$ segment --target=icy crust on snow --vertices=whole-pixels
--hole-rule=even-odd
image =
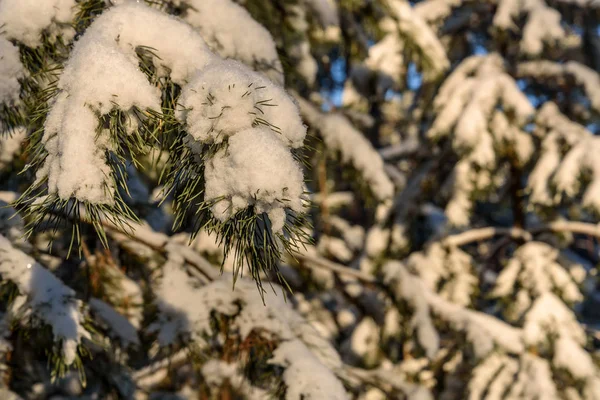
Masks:
[[[189,0],[185,2],[191,6],[183,16],[184,20],[197,29],[213,51],[222,57],[235,59],[249,65],[255,70],[263,73],[274,82],[280,85],[284,84],[283,70],[274,41],[270,34],[261,24],[254,20],[245,8],[230,0]]]
[[[51,39],[61,34],[68,42],[74,37],[75,31],[71,25],[76,13],[76,0],[2,0],[0,3],[0,25],[7,38],[15,40],[33,48],[41,45],[42,32],[46,31]]]
[[[133,107],[160,110],[160,90],[149,83],[146,77],[139,69],[135,50],[138,45],[151,46],[160,56],[162,60],[154,60],[158,71],[164,73],[168,71],[175,82],[184,83],[191,74],[204,66],[214,57],[202,39],[192,28],[176,19],[137,3],[127,3],[111,9],[99,16],[76,44],[58,83],[59,93],[52,105],[45,124],[45,131],[42,141],[48,154],[42,168],[37,171],[37,180],[48,178],[48,192],[64,199],[72,197],[95,204],[112,204],[114,200],[114,185],[104,151],[110,148],[108,131],[97,134],[98,116],[106,114],[116,107],[130,113],[131,129],[136,128],[135,117],[131,112]],[[181,46],[172,46],[176,42]]]
[[[188,133],[197,141],[204,144],[219,143],[238,132],[257,126],[262,126],[269,129],[289,147],[298,148],[302,146],[307,131],[299,116],[298,107],[282,87],[278,86],[259,74],[254,72],[242,64],[232,60],[214,62],[204,69],[183,89],[179,102],[182,108],[178,110],[178,118],[186,123]]]
[[[12,106],[19,101],[20,87],[19,78],[23,78],[25,76],[26,72],[20,60],[19,49],[4,37],[0,36],[0,104],[4,104],[8,106]],[[2,126],[0,120],[0,129]]]
[[[203,344],[203,334],[211,331],[211,314],[215,312],[233,317],[232,328],[238,330],[242,338],[246,338],[253,330],[264,330],[276,336],[281,342],[280,347],[284,345],[274,356],[273,362],[291,368],[284,377],[289,392],[310,395],[322,392],[313,392],[317,388],[333,390],[326,395],[346,396],[340,383],[334,384],[332,380],[337,380],[331,371],[338,370],[342,364],[338,354],[328,341],[324,339],[295,311],[285,301],[279,287],[274,286],[276,294],[269,290],[264,292],[264,304],[254,282],[241,279],[236,282],[235,290],[232,289],[232,281],[230,277],[224,277],[205,286],[194,288],[177,258],[172,258],[164,265],[164,275],[157,291],[158,319],[148,330],[157,332],[159,344],[166,347],[179,339],[191,338]],[[308,373],[308,362],[312,372],[316,369],[324,372],[317,378],[311,373],[309,378],[301,375]],[[306,364],[300,359],[307,359]],[[286,397],[298,399],[303,397]]]
[[[82,305],[80,301],[75,298],[75,291],[65,285],[49,271],[43,267],[30,257],[13,247],[7,239],[0,235],[0,274],[3,281],[11,281],[18,287],[20,294],[12,305],[13,310],[26,316],[30,315],[52,328],[55,343],[60,343],[62,347],[62,353],[67,365],[74,362],[77,352],[77,347],[81,342],[82,338],[90,338],[89,333],[83,328],[84,317],[80,310]]]
[[[218,220],[225,221],[239,211],[253,205],[256,214],[267,213],[274,232],[283,230],[286,218],[286,207],[300,214],[303,209],[303,197],[304,187],[302,170],[291,154],[289,150],[274,133],[264,128],[251,128],[236,134],[229,139],[227,146],[206,163],[205,172],[205,201],[216,201],[211,211]]]
[[[600,139],[582,126],[570,120],[560,112],[556,104],[550,102],[543,105],[536,118],[536,132],[542,139],[542,154],[529,177],[527,188],[530,192],[530,199],[534,204],[549,206],[560,203],[562,199],[575,199],[581,192],[583,196],[581,203],[584,207],[600,212],[600,163],[597,156],[600,151]],[[583,183],[585,175],[588,175],[586,187]]]

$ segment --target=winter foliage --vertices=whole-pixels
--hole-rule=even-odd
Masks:
[[[598,278],[600,225],[600,2],[592,0],[367,0],[0,0],[0,399],[356,399],[367,400],[600,399],[600,296]]]

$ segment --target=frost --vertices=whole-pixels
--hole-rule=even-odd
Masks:
[[[41,44],[42,32],[46,31],[51,39],[61,34],[68,41],[73,38],[75,31],[71,26],[71,23],[74,18],[76,9],[76,0],[2,0],[0,3],[0,25],[8,38],[16,40],[30,47],[36,47]]]
[[[83,328],[84,317],[80,310],[82,305],[80,301],[75,299],[75,291],[65,285],[50,272],[30,257],[13,247],[6,238],[0,235],[0,273],[4,281],[11,281],[18,287],[20,294],[25,297],[16,299],[12,309],[27,314],[27,309],[31,312],[33,317],[50,326],[56,343],[61,345],[66,365],[73,364],[77,354],[77,348],[81,343],[82,338],[90,338],[89,333]]]

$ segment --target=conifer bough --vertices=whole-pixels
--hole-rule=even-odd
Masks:
[[[177,229],[190,214],[194,220],[194,233],[203,228],[215,232],[227,250],[234,253],[237,274],[245,263],[259,283],[259,272],[274,270],[283,250],[292,252],[300,239],[305,190],[302,170],[292,151],[302,148],[306,131],[296,105],[281,87],[237,61],[222,59],[211,52],[200,35],[190,26],[173,17],[139,3],[126,3],[110,9],[98,16],[75,44],[57,83],[52,85],[53,94],[40,142],[35,143],[36,180],[19,202],[26,209],[34,225],[43,221],[46,214],[58,214],[77,220],[83,218],[91,222],[104,239],[102,219],[121,224],[137,218],[127,203],[127,167],[129,163],[139,166],[138,158],[155,148],[167,149],[169,157],[163,170],[164,194],[173,195]]]

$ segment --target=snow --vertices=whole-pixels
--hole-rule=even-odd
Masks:
[[[475,155],[479,165],[486,166],[493,165],[493,150],[488,146],[476,147],[483,139],[491,143],[488,125],[496,105],[501,104],[507,110],[514,112],[516,125],[524,125],[534,112],[534,108],[525,96],[519,89],[513,79],[505,73],[501,56],[494,53],[486,56],[474,56],[463,61],[442,86],[434,104],[438,114],[428,134],[430,138],[437,139],[448,134],[454,127],[453,138],[454,148],[459,152],[467,150],[474,150],[492,152],[489,156]]]
[[[21,151],[23,142],[26,138],[27,133],[25,128],[19,127],[11,132],[0,132],[0,169],[10,166],[19,151]]]
[[[225,277],[200,288],[195,288],[191,285],[188,277],[178,264],[182,260],[172,259],[164,267],[164,275],[157,293],[159,313],[159,318],[148,330],[158,332],[159,343],[163,346],[171,344],[177,339],[191,335],[198,343],[203,343],[202,334],[210,331],[211,314],[215,312],[236,317],[232,321],[232,329],[237,329],[242,338],[246,338],[252,331],[264,330],[274,335],[282,341],[270,362],[285,367],[284,380],[288,387],[286,399],[299,399],[301,393],[307,398],[323,398],[323,393],[329,398],[346,398],[344,388],[332,372],[341,367],[341,360],[331,345],[317,334],[313,328],[284,301],[278,287],[273,288],[279,295],[266,291],[264,304],[253,282],[239,279],[233,291],[231,277]]]
[[[84,35],[76,44],[58,84],[61,93],[56,97],[46,121],[43,141],[48,155],[43,166],[37,173],[37,180],[48,179],[48,191],[62,199],[74,198],[96,204],[113,204],[115,188],[104,153],[112,148],[108,131],[97,132],[98,122],[97,116],[106,114],[116,107],[128,113],[131,119],[130,131],[135,130],[139,121],[131,111],[135,108],[160,110],[160,90],[150,83],[139,69],[135,49],[141,45],[151,48],[159,56],[152,60],[160,75],[169,74],[173,81],[183,85],[178,116],[187,126],[193,150],[195,141],[205,144],[219,143],[228,138],[228,146],[206,163],[206,200],[226,199],[216,203],[212,209],[214,216],[223,221],[242,208],[253,204],[257,213],[268,212],[274,231],[282,231],[286,217],[286,207],[301,213],[304,188],[302,171],[287,147],[301,148],[306,132],[296,105],[283,89],[236,61],[222,61],[212,54],[203,40],[191,27],[174,18],[141,4],[128,2],[111,8],[96,19]],[[258,152],[265,155],[257,158]]]
[[[257,71],[262,72],[277,84],[284,85],[283,68],[279,59],[275,44],[269,32],[261,25],[252,18],[246,9],[229,0],[193,0],[187,2],[191,7],[183,14],[183,19],[199,31],[202,36],[213,51],[222,57],[235,59],[244,63]]]
[[[307,131],[299,116],[298,108],[289,95],[280,87],[236,61],[228,60],[214,62],[201,71],[183,90],[179,102],[182,106],[178,111],[178,118],[186,123],[190,135],[197,141],[204,144],[221,143],[228,137],[256,126],[262,126],[273,131],[288,147],[297,148],[302,146]]]
[[[571,338],[581,345],[585,342],[585,332],[578,322],[574,314],[555,294],[549,292],[543,294],[535,300],[532,307],[525,316],[525,320],[523,329],[525,344],[534,345],[546,341],[549,333],[551,332],[559,336]]]
[[[396,18],[400,34],[405,37],[410,38],[408,40],[417,47],[427,61],[427,67],[424,71],[424,78],[429,80],[437,78],[449,68],[450,64],[443,46],[436,35],[423,18],[411,7],[410,3],[400,0],[386,0],[382,3],[389,8],[392,16]]]
[[[251,400],[261,400],[268,397],[267,393],[262,389],[252,386],[244,376],[239,371],[240,367],[233,363],[227,363],[221,360],[209,359],[202,367],[201,371],[204,378],[209,385],[214,386],[220,386],[226,381],[245,396],[244,398]]]
[[[363,227],[359,225],[352,225],[346,220],[335,215],[333,215],[327,219],[327,223],[331,225],[335,229],[341,233],[342,237],[350,249],[357,250],[361,249],[363,245],[365,236],[365,232]]]
[[[397,298],[406,300],[413,308],[413,315],[411,325],[416,329],[418,342],[425,350],[428,358],[433,358],[438,351],[440,346],[440,339],[430,315],[430,308],[425,293],[427,290],[420,280],[420,279],[409,273],[401,263],[397,262],[389,262],[384,265],[385,281],[389,286],[391,284]]]
[[[558,251],[549,245],[541,242],[529,242],[519,248],[515,253],[513,257],[499,275],[492,296],[497,297],[512,297],[514,288],[518,286],[529,292],[531,298],[536,298],[545,293],[552,292],[561,293],[563,300],[572,303],[581,301],[583,297],[576,284],[565,269],[557,262]],[[517,320],[521,315],[515,315]]]
[[[564,63],[560,63],[544,60],[537,60],[518,64],[517,69],[517,76],[531,78],[535,80],[554,81],[566,77],[573,79],[576,84],[580,86],[588,97],[594,110],[600,111],[600,93],[597,89],[600,85],[600,76],[597,72],[585,65],[576,61],[568,61]]]
[[[581,347],[578,343],[569,337],[561,336],[556,341],[554,345],[554,356],[552,360],[553,365],[557,368],[561,368],[565,369],[576,379],[583,379],[597,375],[598,371],[595,366],[593,361],[588,352]]]
[[[77,348],[83,338],[90,338],[89,334],[83,327],[84,317],[80,310],[81,302],[75,298],[75,291],[65,285],[49,271],[36,262],[31,257],[12,247],[11,243],[4,237],[0,235],[0,272],[2,279],[11,281],[18,287],[21,297],[16,299],[12,309],[19,309],[23,312],[30,309],[34,317],[52,328],[55,343],[61,343],[65,363],[69,365],[73,363],[77,354]]]
[[[285,400],[296,400],[300,399],[315,400],[327,398],[333,400],[342,400],[350,398],[346,392],[343,386],[331,371],[321,364],[317,358],[310,353],[305,345],[300,340],[292,340],[281,343],[273,353],[273,357],[268,363],[284,366],[285,370],[283,377],[284,381],[287,386]]]
[[[48,177],[48,191],[62,199],[75,198],[95,204],[112,204],[114,200],[114,184],[110,177],[111,171],[105,159],[105,150],[110,148],[109,137],[106,131],[97,136],[98,119],[96,114],[106,114],[117,104],[120,109],[129,112],[133,107],[160,110],[160,91],[149,83],[144,74],[139,70],[134,46],[143,45],[153,47],[161,58],[158,68],[164,72],[167,65],[175,82],[183,82],[191,73],[204,66],[214,57],[200,36],[189,27],[176,19],[137,3],[127,3],[113,8],[98,17],[75,46],[58,83],[59,93],[52,105],[46,121],[43,142],[48,155],[41,169],[36,172],[38,181]],[[171,46],[175,39],[181,46]]]
[[[115,335],[120,342],[124,348],[132,344],[136,346],[140,344],[136,328],[131,324],[127,318],[117,312],[112,306],[97,298],[90,298],[89,303],[90,309],[94,312],[101,321],[107,325],[111,333]]]
[[[340,19],[338,15],[338,11],[334,0],[301,0],[305,2],[310,9],[323,27],[338,27],[340,23]]]
[[[418,15],[429,23],[445,19],[451,15],[454,8],[459,7],[465,0],[430,0],[416,3],[414,7],[415,11]]]
[[[600,192],[600,164],[595,156],[600,149],[600,140],[582,126],[571,121],[560,112],[555,104],[548,102],[542,107],[536,118],[538,133],[542,138],[543,153],[534,168],[530,176],[527,187],[531,194],[531,199],[534,204],[547,206],[557,204],[564,199],[575,199],[582,191],[583,197],[581,202],[584,206],[596,211],[600,211],[600,204],[598,200]],[[587,173],[590,178],[586,186],[582,185],[582,177]]]
[[[317,246],[318,252],[329,257],[332,257],[342,262],[346,263],[351,261],[353,257],[353,252],[347,245],[345,241],[339,238],[333,237],[326,235],[322,235],[319,239]]]
[[[174,256],[163,267],[163,279],[157,291],[157,304],[160,311],[158,320],[148,330],[158,332],[158,339],[161,346],[173,344],[178,338],[184,338],[189,335],[202,344],[202,334],[211,330],[210,321],[211,313],[215,312],[236,317],[232,326],[237,328],[243,339],[255,329],[263,329],[276,335],[283,340],[298,339],[305,343],[321,362],[332,370],[341,367],[341,361],[335,349],[312,328],[301,316],[296,313],[284,299],[280,287],[273,285],[273,290],[264,291],[264,303],[253,281],[238,279],[234,291],[231,276],[225,276],[199,288],[192,286],[190,280],[181,267],[181,261]]]
[[[433,102],[437,115],[426,136],[435,141],[450,135],[454,150],[461,158],[455,167],[450,183],[452,195],[446,207],[446,214],[451,224],[457,226],[464,226],[469,224],[472,205],[471,195],[477,190],[487,190],[493,184],[492,175],[497,166],[497,153],[508,146],[518,149],[519,158],[524,162],[530,157],[533,146],[530,139],[520,130],[532,117],[535,110],[517,84],[505,71],[503,58],[497,52],[484,56],[473,56],[465,59],[455,69],[441,87],[438,95]],[[498,117],[496,109],[501,107],[506,117]],[[502,130],[495,123],[500,123],[511,130]]]
[[[495,353],[491,355],[480,364],[473,369],[473,376],[470,380],[468,385],[469,395],[469,399],[478,399],[482,398],[487,389],[487,388],[490,383],[501,371],[508,359],[502,354]]]
[[[19,79],[25,77],[26,72],[20,60],[19,49],[6,39],[0,35],[0,104],[4,104],[8,106],[14,105],[19,100],[20,86]],[[0,2],[0,9],[3,3]]]
[[[76,8],[76,0],[2,0],[0,3],[0,25],[7,38],[15,40],[33,48],[41,45],[41,37],[43,31],[48,31],[50,38],[62,35],[68,42],[75,35],[75,31],[70,25],[75,16]]]
[[[253,205],[256,214],[267,212],[274,232],[279,232],[283,229],[286,218],[286,207],[300,213],[303,207],[302,195],[304,191],[303,174],[298,163],[294,160],[291,154],[275,133],[263,128],[250,128],[236,134],[229,139],[227,146],[206,163],[205,178],[206,182],[205,201],[215,201],[211,211],[218,220],[225,221],[232,217],[238,211]]]
[[[423,252],[416,252],[410,255],[406,262],[406,265],[412,273],[419,276],[426,287],[433,291],[439,291],[440,295],[446,299],[458,305],[467,306],[471,304],[471,297],[474,293],[477,284],[477,280],[472,273],[472,259],[470,255],[457,248],[444,249],[440,243],[434,243]]]
[[[370,317],[366,317],[361,320],[352,333],[350,340],[351,349],[354,354],[365,360],[368,365],[371,364],[368,359],[373,359],[378,355],[379,347],[380,326]]]
[[[494,17],[493,24],[496,29],[516,31],[517,27],[515,23],[522,13],[526,13],[528,17],[522,32],[522,36],[520,44],[520,50],[525,54],[529,56],[537,56],[541,54],[545,45],[552,46],[564,44],[567,40],[567,35],[561,24],[561,14],[556,10],[548,6],[544,0],[500,0],[497,11]]]
[[[393,184],[385,172],[383,159],[361,132],[357,130],[344,116],[337,114],[330,114],[325,116],[320,122],[318,126],[326,146],[331,151],[336,151],[340,154],[342,162],[352,165],[356,170],[360,172],[363,178],[371,189],[374,195],[378,200],[383,201],[391,198],[394,192],[394,188]]]

